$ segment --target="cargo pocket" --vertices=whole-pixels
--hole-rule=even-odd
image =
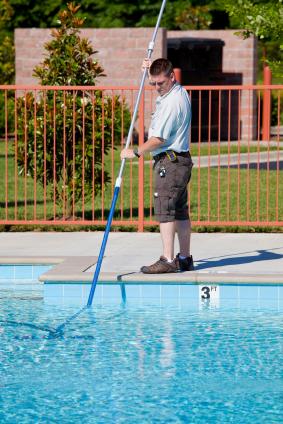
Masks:
[[[169,200],[168,196],[161,195],[158,193],[154,193],[154,206],[155,214],[158,215],[167,215],[169,210]]]
[[[162,218],[169,217],[174,217],[175,215],[176,200],[174,195],[169,195],[167,194],[165,195],[157,193],[154,193],[154,209],[156,217],[157,218],[159,217],[162,222]]]

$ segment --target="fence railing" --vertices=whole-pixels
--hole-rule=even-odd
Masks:
[[[0,225],[25,224],[66,225],[106,225],[115,182],[120,165],[120,152],[124,144],[138,88],[134,87],[78,87],[0,86]],[[194,163],[193,173],[189,191],[190,214],[194,226],[283,226],[283,118],[282,95],[283,85],[269,86],[208,86],[186,87],[191,98],[192,106],[191,151]],[[156,225],[153,211],[152,162],[149,156],[127,162],[117,207],[113,221],[113,226],[136,226],[140,232],[146,227]],[[149,86],[145,88],[132,140],[132,144],[142,144],[146,138],[150,116],[154,108],[155,92]]]

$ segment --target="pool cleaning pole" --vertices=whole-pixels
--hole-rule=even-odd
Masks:
[[[104,235],[93,279],[87,304],[89,308],[92,304],[94,294],[101,267],[104,254],[111,225],[120,188],[122,181],[122,177],[125,165],[125,159],[122,159],[119,174],[116,180],[114,192],[111,206]],[[134,110],[129,131],[125,148],[128,148],[130,144],[135,122],[137,115],[140,101],[147,73],[147,69],[144,70]],[[167,0],[163,0],[153,34],[152,39],[149,44],[147,52],[147,58],[150,59],[153,51],[156,37],[166,3]]]

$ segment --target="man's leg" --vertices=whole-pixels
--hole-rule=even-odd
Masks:
[[[148,274],[152,274],[174,272],[179,272],[178,261],[174,259],[174,241],[176,228],[175,227],[175,221],[170,222],[160,223],[160,230],[161,238],[163,246],[163,254],[158,261],[149,266],[145,266],[141,267],[141,272]]]
[[[163,249],[163,255],[167,260],[172,261],[174,257],[174,243],[176,227],[175,226],[175,221],[170,222],[160,223],[160,232],[162,241]]]
[[[179,262],[179,267],[181,271],[190,271],[194,270],[194,265],[192,256],[190,254],[190,250],[191,228],[191,223],[189,219],[187,220],[176,220],[176,228],[178,236],[180,248],[180,252],[177,256],[178,264]]]
[[[177,220],[175,221],[176,225],[176,229],[178,237],[180,249],[180,255],[183,257],[189,257],[190,255],[190,249],[191,229],[191,224],[190,220]]]
[[[192,271],[194,268],[192,256],[190,254],[190,246],[191,226],[189,218],[188,220],[176,220],[171,222],[160,223],[160,231],[163,248],[163,256],[155,263],[149,266],[143,266],[140,270],[144,273],[157,273],[185,271]],[[177,230],[180,247],[180,254],[177,255],[177,260],[173,260],[174,256],[174,239],[176,230]]]

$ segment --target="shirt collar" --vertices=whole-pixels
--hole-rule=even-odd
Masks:
[[[176,87],[180,85],[176,80],[173,85],[169,91],[164,95],[162,96],[158,96],[157,101],[159,102],[166,98]]]

